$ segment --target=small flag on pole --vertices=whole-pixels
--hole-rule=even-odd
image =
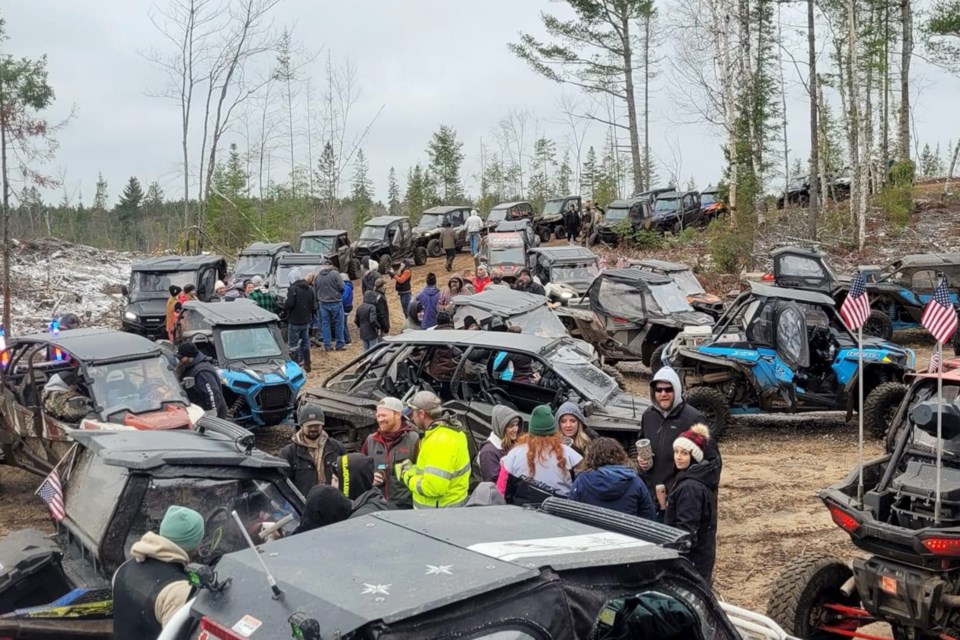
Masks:
[[[58,471],[55,468],[44,480],[36,492],[47,505],[51,515],[57,522],[62,521],[65,516],[64,499]]]
[[[844,300],[839,311],[844,322],[850,330],[854,331],[860,328],[870,316],[870,307],[869,298],[866,291],[866,284],[862,276],[861,272],[858,271],[853,281],[851,289],[849,293]]]
[[[928,368],[928,373],[934,373],[938,371],[941,364],[941,357],[940,348],[938,344],[931,355]]]
[[[927,304],[921,316],[921,323],[924,328],[931,333],[936,340],[941,343],[946,343],[955,332],[958,324],[957,314],[949,297],[946,281],[941,279],[935,290],[934,295]]]

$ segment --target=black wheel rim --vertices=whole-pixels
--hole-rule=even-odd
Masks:
[[[863,326],[863,333],[870,336],[879,337],[883,337],[885,332],[884,329],[884,323],[880,320],[873,318],[868,318]]]

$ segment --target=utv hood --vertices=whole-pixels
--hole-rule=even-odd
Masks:
[[[124,311],[135,313],[138,317],[161,317],[166,315],[166,297],[162,298],[142,299],[130,302]]]

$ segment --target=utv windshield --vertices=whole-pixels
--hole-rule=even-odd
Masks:
[[[649,286],[651,293],[657,304],[664,313],[677,313],[681,312],[692,311],[684,293],[674,284],[669,284]]]
[[[282,265],[277,268],[276,279],[276,283],[278,287],[288,287],[292,284],[290,281],[290,273],[295,269],[299,269],[304,278],[309,273],[318,269],[320,265]]]
[[[429,229],[438,228],[441,226],[444,219],[444,216],[440,214],[423,214],[417,226],[420,227]]]
[[[223,356],[227,360],[250,360],[276,358],[283,356],[283,348],[279,340],[278,331],[269,325],[243,327],[234,329],[225,329],[220,332],[220,340]]]
[[[331,236],[324,236],[320,237],[305,237],[301,238],[300,249],[300,253],[320,254],[324,255],[333,251],[335,237]]]
[[[189,403],[165,357],[158,355],[151,358],[116,363],[87,366],[87,374],[93,380],[90,386],[94,402],[102,408],[101,417],[106,420],[115,413],[126,411],[141,413],[160,410],[165,403],[175,402],[185,406]]]
[[[271,256],[241,256],[238,261],[234,273],[234,277],[245,277],[257,275],[265,276],[269,273],[272,261]]]
[[[713,193],[701,193],[701,205],[705,207],[716,202],[717,202],[717,194]]]
[[[574,282],[590,282],[599,275],[600,271],[595,263],[591,262],[590,263],[561,265],[552,267],[550,271],[550,280],[555,283]]]
[[[544,216],[555,215],[561,212],[561,210],[564,200],[553,200],[547,201],[544,205],[542,215]]]
[[[669,274],[680,289],[687,295],[696,295],[706,293],[695,276],[689,269],[685,271],[673,272]]]
[[[522,334],[530,334],[545,337],[565,337],[569,335],[561,320],[545,305],[524,314],[507,318],[508,323],[513,326],[520,326]]]
[[[493,209],[488,216],[487,221],[489,223],[493,222],[497,222],[505,219],[507,210],[505,209]]]
[[[576,391],[601,404],[607,401],[617,389],[617,385],[614,380],[571,347],[562,346],[546,357],[556,373],[569,383]]]
[[[197,284],[197,271],[149,272],[136,271],[131,274],[131,280],[129,289],[131,294],[144,294],[145,296],[168,297],[170,285],[176,285],[182,288],[188,284]]]
[[[605,221],[610,221],[615,222],[619,221],[626,220],[628,215],[629,210],[622,208],[608,208],[605,213],[604,218]]]
[[[511,265],[520,265],[524,264],[524,252],[523,247],[491,247],[490,254],[490,265],[500,265],[504,264]]]
[[[368,240],[383,241],[386,236],[386,227],[376,226],[364,226],[362,229],[359,237],[363,240]]]
[[[293,520],[281,528],[286,535],[291,535],[299,523],[299,514],[274,482],[252,478],[219,479],[199,477],[178,477],[174,478],[152,478],[133,518],[124,547],[128,548],[148,531],[156,531],[171,503],[190,508],[202,515],[205,522],[204,538],[197,552],[202,559],[220,555],[247,548],[246,541],[231,514],[235,510],[247,531],[259,530],[258,523],[274,523],[289,515],[293,515]],[[281,482],[279,471],[275,471],[277,482]]]
[[[679,206],[679,200],[674,198],[675,199],[657,199],[654,205],[654,210],[657,212],[670,212],[677,211]]]

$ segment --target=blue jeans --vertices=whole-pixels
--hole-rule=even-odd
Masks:
[[[404,318],[408,318],[408,308],[411,301],[412,292],[398,292],[401,307]]]
[[[343,340],[344,344],[352,344],[352,338],[350,332],[348,319],[349,317],[349,312],[344,309],[343,320]]]
[[[309,334],[310,328],[310,324],[295,325],[297,324],[289,324],[287,328],[288,338],[288,346],[292,349],[296,349],[293,356],[298,363],[303,363],[309,358],[310,350],[310,338]]]
[[[335,302],[327,303],[320,303],[321,331],[325,350],[329,349],[331,344],[331,335],[338,349],[344,347],[343,336],[343,307],[341,302]]]
[[[365,352],[371,349],[375,346],[380,343],[380,338],[374,338],[370,340],[363,340],[363,348],[364,352]]]
[[[479,232],[471,232],[469,235],[469,239],[471,254],[475,257],[477,253],[480,236]]]

